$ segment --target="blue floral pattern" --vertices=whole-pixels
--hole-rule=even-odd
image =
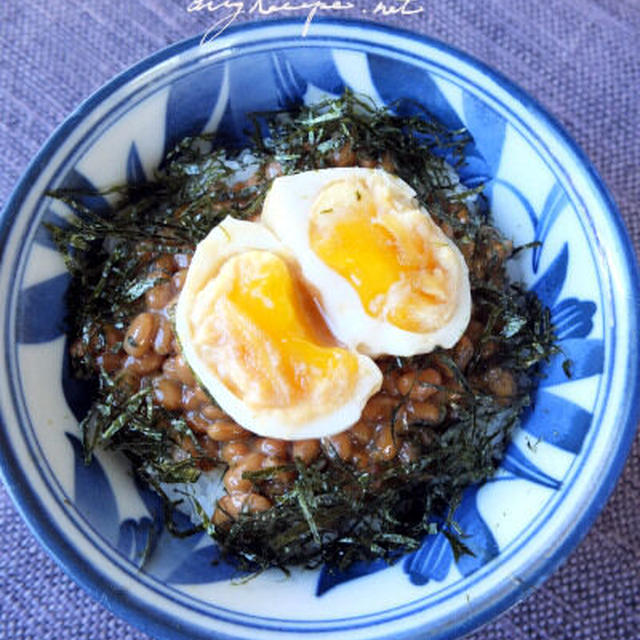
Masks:
[[[531,268],[535,278],[532,288],[550,309],[562,352],[550,362],[535,399],[535,409],[524,416],[521,428],[535,441],[542,441],[572,454],[578,454],[591,424],[592,412],[553,391],[565,384],[602,374],[605,351],[601,337],[592,335],[598,302],[573,295],[563,297],[571,254],[571,241],[564,242],[555,256],[546,256],[547,242],[566,216],[574,215],[566,194],[558,182],[553,183],[539,211],[521,187],[501,176],[500,169],[508,126],[505,120],[477,97],[464,92],[461,109],[453,104],[433,77],[413,66],[370,53],[367,62],[373,84],[383,102],[391,103],[398,95],[428,104],[435,116],[452,128],[468,127],[475,139],[459,175],[470,188],[484,182],[488,198],[498,186],[512,194],[521,207],[539,245],[531,251]],[[346,85],[329,50],[311,48],[293,57],[284,50],[252,58],[250,63],[240,58],[205,67],[173,83],[166,102],[164,129],[165,152],[184,136],[200,133],[214,124],[220,142],[244,140],[247,112],[285,107],[301,100],[311,90],[338,95]],[[145,487],[135,487],[149,514],[136,518],[120,512],[109,479],[98,458],[86,467],[77,436],[67,434],[75,455],[75,504],[94,529],[121,554],[148,573],[173,584],[196,584],[227,580],[239,576],[236,566],[219,557],[216,548],[201,534],[185,540],[174,538],[158,525],[162,510],[159,498]],[[397,559],[411,584],[419,585],[446,580],[454,564],[463,577],[471,574],[500,554],[500,546],[478,507],[478,495],[482,487],[468,487],[454,517],[472,554],[455,557],[445,532],[427,536],[419,550]],[[22,289],[18,309],[18,341],[23,344],[49,342],[63,335],[65,309],[62,301],[69,279],[65,273]],[[520,479],[554,492],[561,488],[563,480],[539,468],[530,452],[513,443],[509,446],[500,473],[492,482]],[[355,565],[345,572],[319,571],[315,595],[320,596],[345,583],[388,568],[382,561]],[[62,373],[63,389],[69,406],[78,420],[86,410],[90,387],[69,377],[68,359],[65,354]],[[90,177],[73,168],[60,185],[96,194],[85,198],[87,205],[108,215],[109,207]],[[134,141],[122,158],[129,184],[144,182],[151,173]],[[263,84],[266,76],[276,91],[248,93],[241,88],[248,83]],[[41,247],[52,248],[48,234],[39,228],[35,240]],[[63,222],[59,215],[51,210],[45,216],[48,221]],[[391,72],[397,80],[393,85],[386,80]],[[570,379],[562,365],[569,360]],[[544,257],[548,266],[540,273]]]

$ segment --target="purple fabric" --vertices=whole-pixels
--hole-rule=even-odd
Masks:
[[[382,22],[430,35],[458,47],[498,69],[540,100],[567,128],[595,164],[618,203],[637,250],[640,245],[640,129],[640,1],[631,0],[412,0],[408,8],[424,6],[423,13],[377,19]],[[186,12],[191,0],[1,0],[0,5],[0,204],[4,204],[25,166],[55,127],[78,103],[117,72],[167,44],[205,30],[211,21],[211,16]],[[640,637],[640,442],[638,438],[618,486],[592,530],[563,566],[532,595],[472,636],[475,640],[533,640],[628,639]],[[0,486],[0,638],[52,640],[89,638],[117,640],[148,637],[112,615],[75,585],[44,552],[23,523],[5,491]],[[341,15],[370,17],[375,0],[356,0],[356,8]]]

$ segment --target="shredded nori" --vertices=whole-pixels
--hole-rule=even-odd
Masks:
[[[465,487],[485,481],[495,472],[523,408],[530,405],[539,365],[556,352],[549,312],[534,294],[504,280],[504,262],[514,251],[491,224],[479,188],[467,189],[458,184],[449,166],[462,164],[471,139],[466,131],[448,131],[422,106],[403,101],[382,109],[347,91],[342,97],[288,111],[252,114],[251,149],[218,149],[214,135],[185,138],[163,162],[152,183],[118,190],[121,198],[110,217],[99,216],[83,205],[81,194],[66,191],[51,194],[69,204],[74,214],[66,228],[49,227],[73,277],[68,295],[70,335],[80,343],[73,353],[77,375],[98,376],[96,398],[81,426],[87,462],[96,447],[107,446],[124,452],[133,461],[134,469],[164,497],[170,525],[172,505],[160,483],[195,482],[204,466],[224,465],[199,451],[197,436],[180,416],[153,404],[150,385],[133,392],[122,375],[107,373],[95,358],[108,344],[107,327],[123,328],[142,307],[145,292],[158,283],[159,275],[149,276],[149,265],[162,254],[192,252],[196,244],[227,215],[247,220],[258,214],[273,176],[338,165],[382,166],[408,182],[439,224],[447,227],[469,263],[475,314],[484,324],[480,345],[463,374],[449,349],[410,358],[388,358],[385,367],[447,367],[456,382],[455,388],[431,385],[446,398],[444,413],[436,425],[417,421],[408,424],[401,400],[392,416],[392,425],[401,420],[405,439],[414,439],[422,452],[416,460],[403,463],[399,458],[362,470],[344,462],[328,447],[313,464],[295,463],[245,475],[274,505],[261,513],[242,513],[227,526],[216,526],[210,516],[213,505],[196,505],[205,531],[247,568],[329,565],[342,570],[354,562],[383,558],[391,562],[402,552],[418,548],[425,536],[444,531],[456,555],[470,552],[455,522],[455,511]],[[508,369],[517,381],[517,393],[506,399],[488,390],[485,376],[493,366]],[[276,480],[284,471],[295,478],[285,491]],[[256,176],[238,185],[232,181],[239,173]],[[466,207],[470,197],[481,204]]]

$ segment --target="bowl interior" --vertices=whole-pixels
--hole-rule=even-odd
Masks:
[[[19,186],[7,210],[2,274],[5,372],[0,389],[5,425],[2,438],[5,479],[32,528],[76,579],[113,608],[146,630],[165,636],[207,637],[212,623],[221,635],[252,638],[334,631],[342,637],[400,637],[428,624],[434,637],[453,637],[484,621],[521,596],[565,555],[594,516],[619,472],[635,425],[631,386],[636,384],[636,348],[628,342],[635,328],[633,293],[637,291],[632,256],[613,206],[587,162],[550,119],[522,93],[480,65],[439,44],[372,25],[336,22],[317,23],[307,38],[301,40],[297,23],[258,24],[230,31],[205,46],[194,40],[170,48],[124,73],[83,104],[46,145]],[[76,423],[87,409],[88,388],[69,376],[64,295],[69,279],[42,223],[64,221],[65,206],[43,195],[51,188],[70,187],[94,192],[88,203],[108,213],[111,201],[98,193],[111,185],[150,179],[165,153],[185,135],[218,130],[221,143],[243,140],[248,114],[341,94],[348,87],[383,104],[402,98],[416,99],[451,129],[468,128],[475,142],[460,177],[471,187],[483,182],[497,224],[517,245],[537,241],[536,247],[520,253],[511,265],[512,276],[534,289],[551,310],[562,353],[547,365],[533,408],[527,412],[497,476],[485,485],[468,489],[456,517],[475,555],[456,559],[443,535],[426,537],[421,549],[388,566],[383,563],[353,566],[349,572],[294,571],[289,578],[273,570],[240,585],[234,565],[216,561],[216,550],[205,535],[177,540],[157,525],[161,501],[131,478],[126,462],[110,452],[101,452],[90,466],[84,466]]]

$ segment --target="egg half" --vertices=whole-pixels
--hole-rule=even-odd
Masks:
[[[470,319],[471,299],[467,266],[458,248],[433,221],[426,210],[418,204],[414,190],[399,178],[380,169],[354,168],[332,168],[279,177],[274,181],[265,200],[261,220],[293,254],[300,266],[304,278],[313,288],[331,330],[340,341],[359,352],[374,356],[385,354],[410,356],[431,351],[437,347],[451,348],[462,335]]]
[[[327,436],[343,431],[358,420],[366,402],[381,386],[382,374],[372,359],[340,345],[328,329],[315,301],[305,286],[298,266],[291,253],[261,224],[237,220],[228,217],[198,244],[176,307],[176,330],[184,356],[202,385],[237,423],[259,435],[292,440]]]

